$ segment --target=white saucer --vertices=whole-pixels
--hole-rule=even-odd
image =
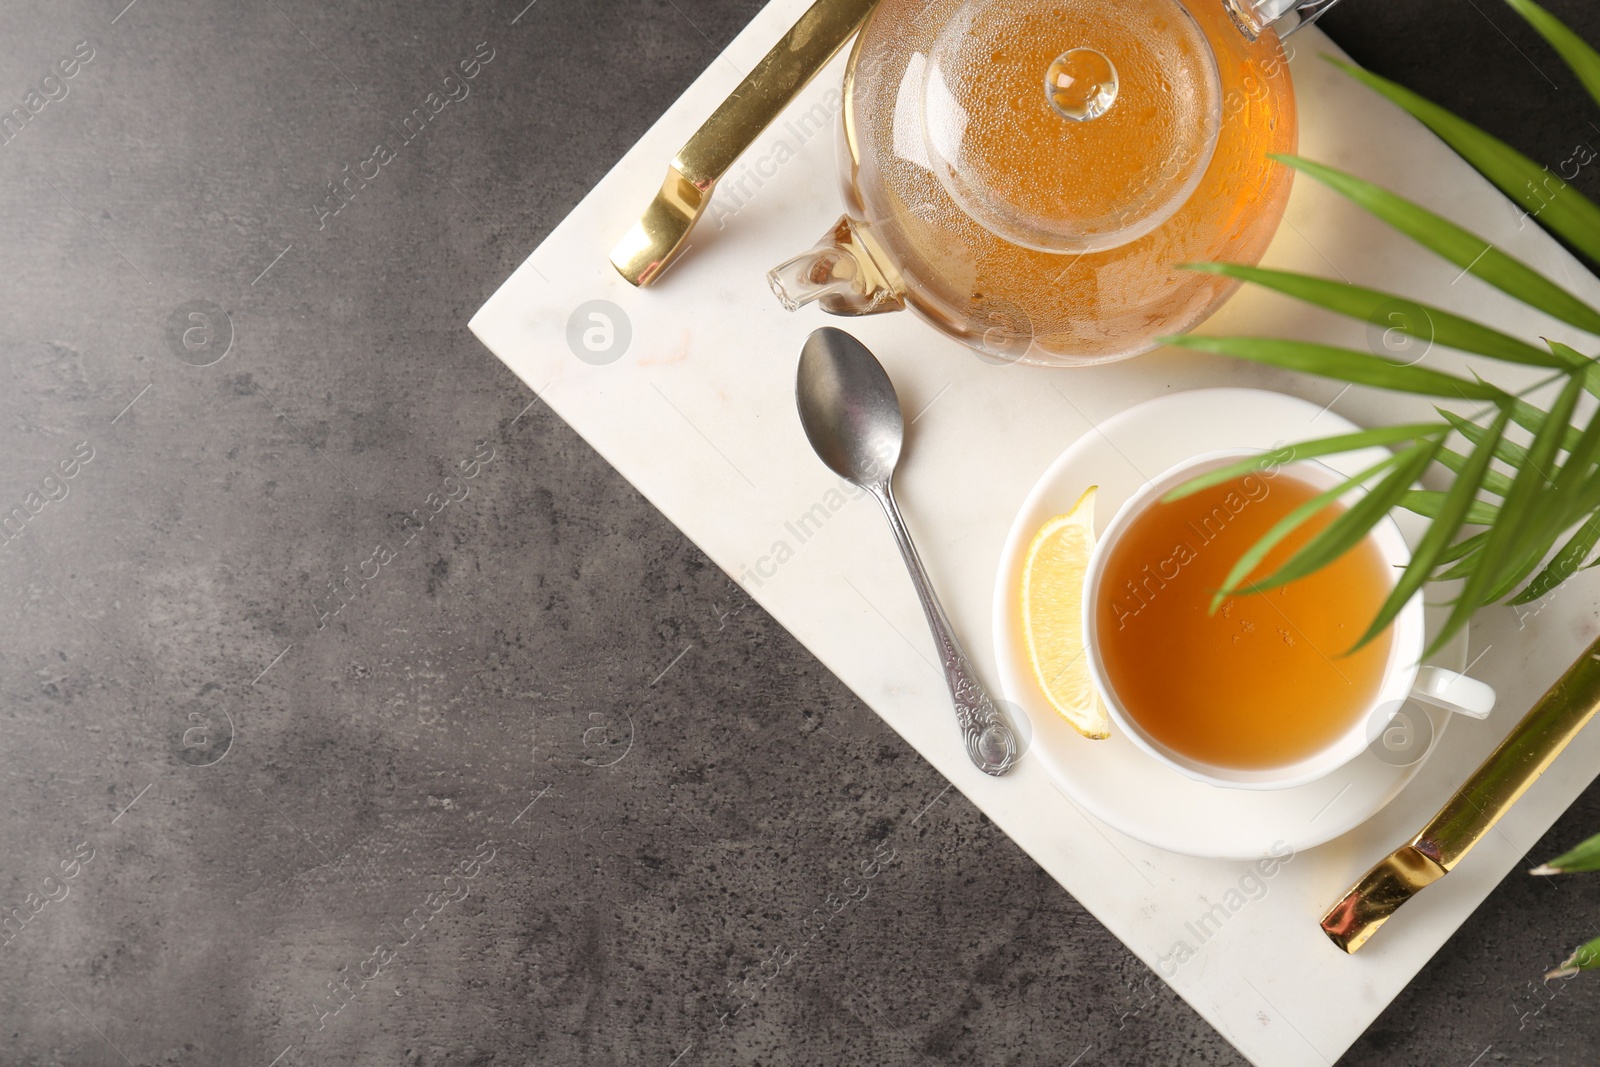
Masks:
[[[1224,388],[1175,393],[1130,408],[1083,435],[1054,462],[1032,489],[1013,523],[1001,557],[994,601],[994,627],[999,678],[1006,699],[1020,705],[1031,721],[1033,735],[1027,756],[1044,764],[1059,791],[1102,822],[1131,837],[1173,852],[1209,858],[1254,859],[1286,847],[1298,851],[1322,844],[1358,826],[1388,804],[1413,777],[1439,741],[1451,713],[1412,702],[1401,713],[1415,718],[1415,736],[1427,745],[1386,759],[1370,750],[1326,777],[1292,789],[1264,791],[1221,788],[1196,781],[1156,761],[1114,730],[1110,738],[1094,742],[1083,737],[1053,710],[1035,682],[1022,638],[1019,602],[1021,565],[1034,533],[1050,518],[1068,511],[1087,487],[1097,485],[1097,533],[1124,502],[1148,480],[1186,458],[1211,450],[1268,447],[1358,430],[1345,419],[1298,398],[1259,390]],[[1426,662],[1456,670],[1466,667],[1467,639],[1463,633]],[[1379,449],[1321,459],[1346,475],[1356,473],[1384,455]],[[1408,542],[1414,545],[1426,528],[1425,519],[1399,510],[1394,515]],[[1444,621],[1444,611],[1428,609],[1430,633]]]

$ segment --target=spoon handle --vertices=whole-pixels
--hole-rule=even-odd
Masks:
[[[966,749],[973,763],[988,775],[1001,776],[1014,766],[1019,755],[1016,735],[1003,714],[998,710],[961,647],[936,595],[894,498],[890,485],[886,482],[872,489],[885,513],[911,577],[937,645]]]

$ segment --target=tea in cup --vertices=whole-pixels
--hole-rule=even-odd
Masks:
[[[1224,787],[1283,789],[1322,778],[1359,755],[1406,701],[1412,698],[1482,719],[1496,701],[1492,687],[1455,672],[1419,664],[1426,640],[1422,594],[1413,597],[1384,632],[1354,650],[1411,556],[1395,521],[1386,516],[1353,548],[1326,567],[1277,588],[1231,596],[1211,611],[1214,595],[1242,555],[1287,514],[1345,480],[1344,476],[1313,460],[1279,465],[1269,453],[1227,450],[1193,458],[1166,471],[1131,497],[1111,520],[1090,557],[1084,599],[1084,632],[1090,671],[1115,725],[1148,754],[1191,777]],[[1336,503],[1313,516],[1270,551],[1250,577],[1267,577],[1345,509]],[[1162,499],[1187,481],[1254,455],[1262,460],[1253,471],[1171,502]]]

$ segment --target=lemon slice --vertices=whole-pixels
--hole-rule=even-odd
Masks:
[[[1028,549],[1022,575],[1021,608],[1025,644],[1036,680],[1054,708],[1085,737],[1098,740],[1109,736],[1110,719],[1092,681],[1083,642],[1082,609],[1086,573],[1095,538],[1093,517],[1096,486],[1091,486],[1068,513],[1051,519],[1038,531]]]

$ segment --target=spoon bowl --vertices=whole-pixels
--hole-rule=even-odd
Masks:
[[[849,481],[865,488],[889,481],[901,453],[904,434],[903,417],[893,383],[871,352],[855,336],[834,327],[824,327],[813,332],[803,346],[797,377],[797,403],[803,427],[814,450],[829,468]]]

